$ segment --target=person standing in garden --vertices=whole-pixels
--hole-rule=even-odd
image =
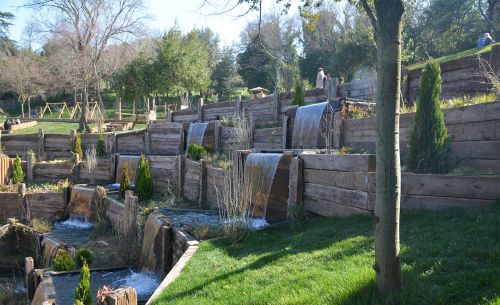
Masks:
[[[316,82],[316,88],[324,88],[324,82],[325,74],[323,68],[320,67],[318,70]]]

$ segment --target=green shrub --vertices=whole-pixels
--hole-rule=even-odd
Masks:
[[[75,304],[77,302],[76,301],[80,301],[85,305],[93,305],[92,300],[90,288],[90,270],[86,262],[84,260],[80,273],[80,279],[78,284],[75,290]]]
[[[96,146],[96,153],[98,158],[105,158],[109,156],[108,151],[107,153],[105,142],[102,133],[99,133],[99,134]]]
[[[93,260],[93,252],[89,249],[85,248],[81,248],[76,254],[75,260],[79,267],[83,267],[84,262],[87,262],[88,265],[91,265]]]
[[[69,255],[67,251],[62,249],[59,249],[53,261],[52,265],[54,270],[57,271],[69,271],[74,269],[75,264],[73,258]]]
[[[142,202],[147,201],[153,197],[154,187],[153,182],[150,171],[150,167],[149,160],[144,157],[142,154],[138,165],[138,169],[136,173],[134,193],[140,198],[138,199]]]
[[[120,182],[120,188],[119,193],[121,198],[123,199],[125,196],[125,191],[131,189],[131,184],[130,179],[128,173],[128,162],[125,162]]]
[[[193,143],[194,144],[189,144],[188,149],[188,156],[191,160],[198,161],[206,154],[206,151],[203,146]]]
[[[423,67],[420,85],[420,92],[413,127],[410,138],[406,165],[408,170],[417,173],[446,173],[450,171],[452,167],[452,160],[449,136],[445,125],[443,113],[440,108],[440,103],[439,99],[441,91],[441,84],[440,67],[438,63],[431,60]]]
[[[84,303],[83,302],[79,300],[75,300],[74,305],[84,305]]]
[[[296,80],[294,86],[294,94],[292,102],[293,105],[297,105],[300,107],[305,105],[304,86],[302,81],[300,80]]]
[[[73,153],[77,153],[81,161],[82,160],[83,160],[84,155],[83,153],[83,149],[82,145],[81,136],[78,132],[75,137],[73,148]]]
[[[25,176],[22,169],[21,162],[21,158],[18,156],[16,156],[16,157],[13,164],[13,168],[12,172],[11,177],[13,183],[16,184],[24,182],[24,178]]]
[[[289,211],[290,224],[290,228],[293,230],[301,230],[304,228],[305,220],[305,212],[303,204],[296,203],[292,205],[291,204]]]

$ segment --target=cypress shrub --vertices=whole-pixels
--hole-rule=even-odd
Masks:
[[[82,267],[85,262],[89,265],[92,264],[93,258],[93,252],[89,249],[85,248],[81,248],[76,254],[75,260],[78,265],[78,266]]]
[[[93,305],[92,300],[90,288],[90,270],[86,262],[84,261],[83,265],[80,272],[80,279],[78,284],[75,290],[75,303],[76,301],[80,301],[85,305]]]
[[[119,192],[122,199],[125,197],[125,191],[131,189],[131,183],[128,174],[128,162],[125,162],[120,182],[120,190]]]
[[[293,105],[297,105],[300,107],[305,105],[305,101],[304,90],[303,82],[301,80],[297,80],[295,81],[294,90],[294,94],[292,102]]]
[[[452,161],[450,143],[448,133],[445,125],[443,113],[440,108],[440,103],[439,99],[441,91],[440,65],[431,59],[423,68],[420,83],[420,90],[416,113],[410,138],[407,159],[407,170],[417,173],[446,173],[450,171],[452,167]]]
[[[108,151],[107,153],[105,142],[103,138],[102,133],[99,133],[97,142],[96,147],[96,153],[98,158],[104,158],[108,157]]]
[[[14,184],[22,183],[24,180],[25,175],[24,175],[21,164],[21,159],[17,154],[13,164],[13,169],[11,175],[11,179]]]
[[[67,251],[62,249],[59,249],[52,263],[53,269],[56,271],[68,271],[73,270],[75,264],[73,258],[69,255]]]
[[[79,155],[80,160],[83,160],[83,155],[84,157],[82,144],[81,139],[81,137],[79,133],[77,133],[75,137],[75,139],[73,149],[73,153],[75,153]]]
[[[149,160],[144,157],[142,154],[138,165],[138,169],[136,173],[135,186],[134,190],[138,197],[140,201],[146,201],[152,198],[154,190],[153,182],[150,171],[150,167]]]

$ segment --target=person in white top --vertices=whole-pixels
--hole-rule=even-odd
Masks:
[[[324,80],[325,76],[323,68],[320,67],[318,70],[316,82],[316,88],[323,88],[324,86]]]

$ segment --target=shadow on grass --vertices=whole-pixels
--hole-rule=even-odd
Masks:
[[[346,281],[347,285],[355,284],[355,288],[342,286],[340,290],[352,291],[341,298],[333,293],[334,289],[324,289],[318,293],[317,302],[312,304],[488,304],[495,300],[500,289],[500,264],[500,209],[498,204],[489,209],[477,210],[455,210],[443,212],[425,212],[403,213],[401,220],[401,255],[404,286],[402,290],[391,294],[381,295],[377,290],[373,275],[356,280]],[[364,253],[369,260],[373,253],[373,229],[371,217],[363,216],[357,216],[348,218],[319,218],[308,224],[304,232],[291,232],[286,226],[271,228],[251,233],[247,240],[239,246],[230,246],[226,240],[211,241],[211,245],[229,257],[239,260],[259,258],[241,267],[215,276],[208,276],[201,282],[194,283],[179,291],[165,292],[159,300],[162,304],[174,301],[182,303],[182,299],[202,291],[210,284],[221,282],[236,286],[241,284],[229,278],[235,275],[257,270],[284,261],[289,257],[305,253],[311,253],[311,257],[306,257],[303,262],[309,259],[320,259],[328,269],[328,263],[341,262],[357,263],[360,261],[350,258]],[[360,268],[371,268],[372,261],[368,267],[363,259]],[[273,293],[282,298],[284,292],[279,289]],[[312,254],[328,248],[319,257]],[[302,304],[295,301],[289,301],[294,304]],[[298,293],[307,293],[303,290]]]

